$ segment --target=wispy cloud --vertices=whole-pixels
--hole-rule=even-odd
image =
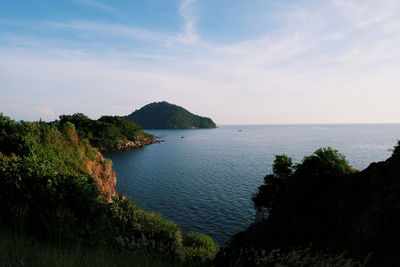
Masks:
[[[192,42],[197,41],[199,37],[196,28],[196,21],[197,19],[193,11],[193,5],[195,1],[196,0],[180,0],[180,4],[178,12],[181,17],[182,17],[183,21],[183,32],[180,36],[181,40],[185,42]]]
[[[82,5],[95,8],[103,11],[116,16],[121,18],[121,14],[117,10],[112,7],[101,2],[96,0],[73,0],[77,3],[81,5]]]
[[[145,40],[150,41],[165,41],[169,37],[161,33],[156,32],[137,27],[127,26],[116,24],[95,22],[91,21],[75,21],[73,22],[64,23],[56,22],[45,22],[45,24],[49,26],[61,28],[81,31],[92,32],[96,32],[96,34],[101,34],[105,36],[120,36],[128,38]]]

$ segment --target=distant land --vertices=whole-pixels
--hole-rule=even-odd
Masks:
[[[204,128],[216,128],[216,124],[209,118],[196,115],[190,112],[184,108],[164,101],[162,102],[155,102],[147,105],[135,111],[129,115],[125,117],[127,119],[140,125],[144,129],[181,129]]]

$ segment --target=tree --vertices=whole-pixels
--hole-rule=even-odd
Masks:
[[[258,215],[263,215],[266,208],[269,213],[280,198],[287,185],[288,178],[292,175],[293,171],[293,162],[291,158],[286,155],[282,154],[283,155],[276,155],[273,165],[273,174],[268,175],[264,177],[264,184],[258,188],[258,192],[253,196],[252,200],[255,207],[260,214]]]
[[[348,163],[344,155],[340,154],[338,150],[333,149],[330,147],[325,148],[321,148],[317,150],[311,155],[304,158],[301,164],[296,165],[296,176],[311,176],[315,177],[332,176],[340,176],[352,172],[352,167]]]
[[[334,149],[328,147],[316,150],[312,155],[304,157],[303,161],[299,164],[294,165],[292,159],[286,155],[276,155],[272,168],[274,172],[264,177],[264,184],[258,187],[258,191],[252,198],[253,203],[259,214],[263,218],[266,210],[270,214],[284,206],[301,203],[313,195],[314,190],[321,190],[324,186],[324,180],[333,177],[339,177],[354,171],[348,163],[344,156]]]

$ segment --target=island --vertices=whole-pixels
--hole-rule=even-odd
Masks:
[[[125,117],[128,120],[140,125],[144,129],[182,129],[205,128],[217,128],[216,124],[209,118],[196,115],[190,112],[184,108],[164,101],[162,102],[155,102],[147,105],[135,111],[129,115]]]

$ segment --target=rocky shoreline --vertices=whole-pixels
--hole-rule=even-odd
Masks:
[[[115,151],[128,149],[137,148],[152,144],[161,142],[161,141],[155,138],[147,138],[149,139],[138,141],[130,141],[115,148],[110,150],[105,150],[103,149],[100,151],[104,152]]]

